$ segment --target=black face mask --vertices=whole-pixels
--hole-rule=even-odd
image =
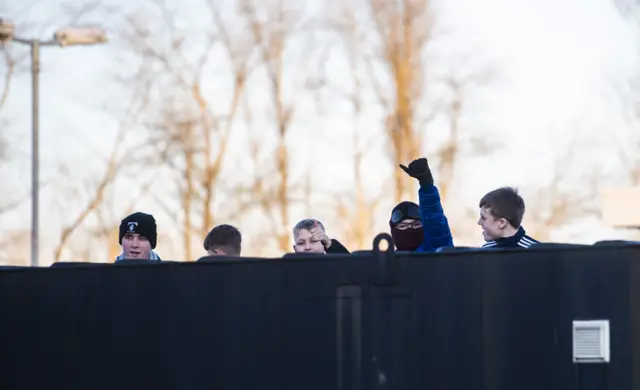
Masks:
[[[392,225],[391,228],[391,234],[394,240],[396,248],[401,251],[415,251],[421,245],[424,240],[424,235],[423,228],[414,229],[410,228],[405,230],[400,230]]]

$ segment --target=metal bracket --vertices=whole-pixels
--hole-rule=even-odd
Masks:
[[[392,236],[387,233],[380,233],[374,238],[373,245],[373,252],[378,264],[378,284],[395,284],[395,281],[397,265],[395,261],[395,245]],[[380,248],[382,241],[386,241],[388,245],[387,251]]]

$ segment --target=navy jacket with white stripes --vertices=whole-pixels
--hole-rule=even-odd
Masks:
[[[490,241],[486,242],[482,247],[483,248],[528,248],[540,242],[525,234],[525,230],[520,226],[516,234],[510,237],[505,237]]]

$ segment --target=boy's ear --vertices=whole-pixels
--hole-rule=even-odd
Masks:
[[[505,218],[500,218],[498,222],[498,225],[500,229],[503,229],[507,227],[509,223],[508,222]]]
[[[208,251],[208,252],[210,256],[220,256],[224,254],[219,250],[221,249],[216,248],[214,249]]]

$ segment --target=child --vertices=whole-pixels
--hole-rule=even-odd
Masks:
[[[140,259],[147,260],[162,260],[153,250],[156,246],[157,236],[157,228],[155,219],[152,215],[139,212],[135,212],[122,220],[119,229],[119,243],[122,245],[123,253],[117,257],[115,261]]]
[[[225,224],[214,227],[210,232],[209,232],[204,241],[203,245],[205,250],[208,252],[209,256],[229,256],[238,257],[241,253],[242,237],[240,231],[233,226]]]
[[[508,187],[503,187],[487,193],[480,201],[479,205],[480,209],[480,216],[478,223],[482,228],[483,237],[486,242],[482,248],[528,248],[540,242],[527,235],[521,224],[525,211],[525,206],[523,198],[519,195],[516,189]]]

